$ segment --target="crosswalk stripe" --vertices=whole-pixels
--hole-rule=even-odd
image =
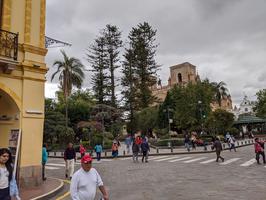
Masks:
[[[128,160],[133,158],[131,157],[127,157],[125,158],[121,158],[118,160]]]
[[[50,166],[55,166],[64,167],[66,165],[64,164],[52,163],[48,163],[45,165]]]
[[[52,170],[57,169],[61,169],[57,167],[46,166],[45,169]]]
[[[242,166],[246,167],[251,165],[255,163],[256,162],[256,158],[255,160],[254,158],[240,165],[241,166]]]
[[[208,157],[198,157],[200,158],[196,158],[191,160],[182,161],[185,163],[189,163],[201,160],[206,158]]]
[[[175,162],[185,160],[192,158],[193,157],[183,157],[183,158],[167,161],[170,162]]]
[[[173,159],[180,158],[180,156],[173,156],[175,157],[170,157],[157,160],[154,161],[159,162],[160,162]]]
[[[168,157],[169,156],[156,156],[148,159],[150,160],[148,161],[155,160]]]
[[[207,161],[200,162],[200,164],[205,164],[210,163],[216,161],[216,159],[211,159],[209,160],[205,160]]]
[[[230,159],[222,163],[219,164],[221,165],[226,165],[236,161],[240,159],[241,158],[233,158],[231,159]]]

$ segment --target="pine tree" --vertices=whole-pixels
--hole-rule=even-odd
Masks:
[[[156,49],[158,45],[155,42],[156,30],[153,30],[151,26],[146,22],[138,24],[136,28],[132,28],[131,32],[129,34],[129,40],[132,45],[132,49],[134,56],[135,60],[134,65],[135,63],[135,68],[134,72],[136,75],[137,80],[136,84],[136,88],[139,88],[136,92],[136,98],[138,99],[140,108],[142,109],[147,107],[153,103],[156,99],[152,94],[151,88],[156,82],[156,73],[159,67],[156,63],[155,59]]]
[[[129,112],[129,118],[131,122],[133,121],[134,117],[134,112],[139,109],[137,108],[136,93],[137,89],[136,88],[136,84],[137,78],[136,80],[135,65],[135,59],[134,54],[131,48],[131,46],[129,49],[125,49],[124,59],[122,67],[122,71],[121,71],[123,75],[121,79],[122,90],[122,94],[124,102],[124,109]]]
[[[117,85],[115,84],[116,80],[115,75],[115,70],[120,66],[117,64],[119,60],[119,52],[120,54],[119,48],[122,46],[121,33],[117,27],[113,25],[108,24],[104,30],[103,31],[102,35],[105,40],[105,44],[107,51],[108,69],[110,76],[108,77],[109,79],[109,87],[108,87],[110,94],[109,94],[111,98],[110,100],[111,102],[111,106],[116,107],[117,107],[115,88]]]
[[[87,59],[88,61],[91,65],[93,74],[92,77],[92,83],[94,94],[98,103],[101,104],[105,103],[107,98],[108,92],[108,85],[107,87],[108,82],[108,78],[107,73],[106,71],[108,67],[107,52],[106,46],[105,43],[105,38],[100,36],[95,39],[95,40],[93,44],[89,47],[87,55]]]

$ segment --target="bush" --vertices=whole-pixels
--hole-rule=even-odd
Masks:
[[[176,139],[178,140],[173,140],[165,139],[167,140],[162,140],[158,141],[153,144],[155,146],[164,146],[168,147],[168,143],[170,142],[171,146],[180,146],[184,145],[184,141],[182,140]]]
[[[235,137],[239,137],[239,130],[237,128],[231,127],[233,128],[229,128],[225,131],[228,132],[231,134],[229,135],[233,135]]]
[[[113,141],[106,138],[104,138],[104,144],[103,149],[111,149],[112,145],[112,143]]]

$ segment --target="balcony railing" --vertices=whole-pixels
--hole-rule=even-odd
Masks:
[[[0,29],[0,56],[15,60],[16,61],[17,61],[18,49],[18,33],[14,33]]]

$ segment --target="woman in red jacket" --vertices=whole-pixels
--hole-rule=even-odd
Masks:
[[[255,144],[254,144],[256,156],[257,163],[260,164],[259,159],[261,154],[263,158],[263,163],[266,164],[265,157],[264,148],[264,144],[263,140],[261,143],[258,138],[255,138]]]

